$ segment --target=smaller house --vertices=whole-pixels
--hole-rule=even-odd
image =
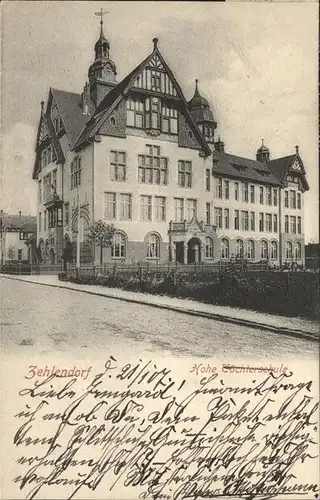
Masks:
[[[35,216],[23,215],[20,210],[19,215],[11,215],[4,213],[1,209],[0,220],[0,256],[1,264],[14,263],[20,262],[27,263],[36,262],[36,247],[34,241],[37,229]]]
[[[305,258],[306,268],[315,270],[320,269],[320,243],[309,243],[309,244],[305,246]]]

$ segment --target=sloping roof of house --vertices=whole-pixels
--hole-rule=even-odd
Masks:
[[[70,145],[73,145],[88,120],[88,116],[83,114],[81,107],[81,94],[50,88],[52,94],[57,104],[59,111],[61,117],[66,130]]]
[[[36,216],[22,215],[10,215],[4,214],[1,218],[2,225],[6,228],[12,229],[16,229],[17,231],[30,232],[36,232],[37,228],[37,220]]]
[[[278,178],[281,183],[285,180],[285,177],[294,161],[297,159],[300,163],[302,172],[300,174],[301,181],[305,190],[309,190],[309,186],[306,178],[306,174],[304,166],[302,161],[298,153],[283,157],[272,160],[268,163],[268,166],[275,176]]]
[[[132,85],[135,79],[153,57],[156,54],[159,58],[176,88],[179,97],[182,103],[184,112],[188,119],[189,123],[207,155],[210,155],[211,151],[204,137],[194,121],[190,113],[187,102],[179,85],[170,69],[166,63],[162,55],[157,47],[155,47],[152,53],[145,59],[130,73],[113,89],[105,96],[97,107],[93,115],[86,125],[84,129],[77,140],[72,149],[76,149],[80,145],[85,142],[96,134],[103,123],[108,117]]]
[[[215,150],[212,157],[218,161],[213,167],[213,173],[215,173],[232,177],[237,177],[249,181],[260,182],[258,183],[266,184],[279,185],[280,181],[279,180],[268,167],[268,164],[262,163],[258,161],[241,157],[227,153],[220,153]]]

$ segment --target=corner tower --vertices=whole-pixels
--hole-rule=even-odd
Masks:
[[[214,131],[217,127],[217,123],[215,122],[214,117],[209,104],[208,100],[202,97],[198,89],[198,81],[196,78],[195,83],[195,90],[194,95],[188,103],[188,105],[191,115],[196,123],[203,134],[208,143],[214,143]]]
[[[101,11],[95,14],[101,17],[100,24],[100,35],[94,47],[95,55],[95,60],[90,66],[88,72],[90,95],[90,99],[96,108],[97,107],[106,94],[117,85],[116,74],[117,76],[116,66],[110,57],[110,45],[108,39],[105,37],[103,29],[103,17],[106,12],[102,8]]]

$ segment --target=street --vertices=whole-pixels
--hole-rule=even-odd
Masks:
[[[21,282],[2,278],[0,293],[2,301],[1,316],[1,332],[2,352],[8,354],[23,355],[66,354],[82,358],[99,355],[103,352],[113,353],[146,353],[168,357],[213,359],[234,360],[255,359],[259,360],[274,359],[292,360],[311,359],[315,360],[317,356],[317,345],[312,342],[261,330],[155,308],[149,306],[133,304],[118,300],[34,284]]]

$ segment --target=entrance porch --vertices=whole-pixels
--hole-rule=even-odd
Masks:
[[[195,217],[191,221],[175,222],[170,221],[168,234],[169,236],[170,261],[183,264],[189,264],[207,261],[214,260],[214,249],[217,238],[215,228],[214,226],[205,225],[203,222],[199,222]]]

